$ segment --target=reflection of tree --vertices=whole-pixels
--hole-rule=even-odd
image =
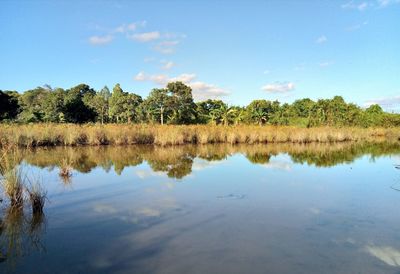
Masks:
[[[45,251],[45,248],[41,240],[41,237],[45,230],[45,218],[44,214],[32,214],[26,217],[22,208],[14,208],[10,207],[4,211],[4,217],[0,221],[0,262],[7,262],[10,268],[15,268],[18,258],[35,251]]]
[[[352,144],[339,150],[332,148],[324,150],[312,151],[313,150],[291,153],[290,154],[291,158],[294,163],[306,163],[309,165],[314,165],[320,167],[327,167],[334,166],[338,164],[347,163],[351,163],[356,159],[364,155],[369,155],[372,160],[379,156],[388,155],[400,152],[400,144],[396,143],[384,143],[378,144],[364,143],[362,144]]]
[[[233,145],[225,144],[193,145],[158,147],[149,145],[135,146],[114,146],[92,147],[62,147],[43,149],[36,149],[32,151],[24,151],[24,159],[30,164],[42,167],[58,167],[62,159],[66,157],[71,160],[72,168],[81,172],[89,172],[96,167],[101,167],[107,171],[113,167],[117,174],[121,174],[125,167],[139,165],[144,161],[149,163],[153,170],[166,172],[169,177],[181,178],[189,174],[192,169],[193,159],[197,157],[209,161],[222,160],[236,153],[244,154],[253,164],[267,164],[271,157],[280,153],[285,153],[289,155],[293,162],[310,164],[322,167],[327,167],[342,163],[349,163],[366,154],[372,158],[400,152],[400,143],[358,143],[344,142],[342,143],[320,144],[316,143],[308,144],[292,144],[288,143],[276,144]]]
[[[246,154],[247,159],[251,162],[257,164],[267,164],[269,161],[271,157],[271,155],[266,153],[258,152],[250,154]]]
[[[151,167],[154,171],[162,171],[167,173],[168,177],[170,177],[180,179],[191,173],[192,169],[193,159],[191,156],[187,155],[183,155],[182,157],[174,159],[169,162],[170,161],[149,160],[148,162]]]

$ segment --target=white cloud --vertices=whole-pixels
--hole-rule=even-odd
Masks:
[[[261,89],[269,93],[286,93],[295,89],[295,87],[294,83],[290,82],[276,82],[272,83],[264,85]]]
[[[196,81],[197,82],[189,83],[193,90],[193,95],[195,100],[218,99],[227,96],[231,93],[224,89],[216,86],[212,84],[209,84],[204,82]]]
[[[344,9],[355,9],[360,11],[364,11],[366,9],[370,6],[372,6],[372,4],[368,2],[362,2],[356,3],[356,2],[352,0],[340,6]]]
[[[175,77],[171,78],[168,79],[168,82],[173,82],[180,81],[184,83],[189,83],[195,79],[197,75],[193,74],[184,73],[184,74],[179,75]]]
[[[270,73],[270,70],[264,70],[263,73],[264,74],[266,75]]]
[[[163,63],[162,69],[167,70],[169,70],[175,66],[175,63],[171,61],[161,61],[161,63]]]
[[[194,81],[196,78],[196,74],[183,73],[175,77],[170,77],[165,74],[158,74],[150,75],[140,72],[133,78],[137,81],[147,81],[152,82],[159,85],[165,85],[171,82],[180,81],[188,85],[192,88],[193,92],[193,96],[195,100],[216,99],[227,96],[231,93],[224,89],[212,84],[207,83],[200,81]]]
[[[396,111],[400,110],[400,96],[396,95],[397,96],[382,97],[374,99],[367,100],[364,105],[367,107],[373,104],[378,104],[384,108],[385,109],[390,111],[391,110]]]
[[[328,41],[327,37],[324,35],[321,36],[316,39],[316,43],[320,44],[324,43]]]
[[[143,72],[140,72],[133,78],[137,81],[149,81],[155,83],[159,85],[164,85],[168,83],[168,79],[169,79],[167,75],[161,74],[152,75],[148,75]]]
[[[139,42],[148,42],[156,40],[160,38],[161,36],[161,34],[157,31],[151,31],[153,32],[148,32],[132,34],[127,36],[130,39],[132,39]]]
[[[93,36],[89,37],[89,43],[93,45],[104,45],[109,43],[115,38],[111,35],[106,35],[104,36]]]
[[[154,50],[160,52],[158,53],[167,54],[171,54],[175,52],[176,46],[181,42],[177,40],[166,40],[158,43],[153,47]]]

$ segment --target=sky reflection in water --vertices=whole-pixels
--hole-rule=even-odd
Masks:
[[[43,273],[101,272],[106,273],[316,273],[397,273],[400,269],[400,242],[398,210],[400,206],[400,193],[390,187],[400,182],[400,171],[393,166],[400,163],[400,144],[285,145],[232,146],[226,145],[186,146],[173,148],[137,147],[94,147],[41,149],[21,152],[28,172],[42,175],[51,202],[47,204],[44,218],[37,223],[34,238],[40,246],[32,245],[30,216],[10,218],[6,208],[2,212],[0,272]],[[73,164],[74,172],[70,182],[63,182],[58,175],[58,167],[66,156]],[[22,240],[12,247],[5,244],[19,235]],[[18,246],[24,252],[11,256]]]

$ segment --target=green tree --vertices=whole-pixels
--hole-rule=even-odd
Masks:
[[[19,94],[15,91],[6,91],[4,92],[0,90],[0,121],[5,120],[12,120],[16,118],[18,114],[19,110],[19,106],[18,101]]]
[[[170,117],[169,116],[170,123],[177,124],[189,124],[193,123],[197,120],[196,105],[193,100],[192,91],[190,87],[179,81],[175,82],[168,83],[166,88],[168,96],[170,96],[169,102],[172,113]]]
[[[96,114],[92,107],[91,107],[89,103],[96,94],[96,92],[89,86],[85,84],[80,84],[66,91],[64,99],[64,114],[66,122],[77,123],[81,123],[90,122],[95,120]]]
[[[248,119],[250,123],[256,123],[260,125],[265,124],[269,119],[273,112],[273,106],[271,102],[266,100],[253,100],[246,108]]]
[[[172,114],[172,107],[171,98],[168,94],[168,89],[153,89],[150,93],[148,97],[145,101],[143,106],[146,111],[146,115],[150,120],[159,122],[163,125],[165,121],[164,117],[167,117]]]

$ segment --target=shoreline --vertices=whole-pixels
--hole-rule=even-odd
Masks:
[[[380,142],[384,141],[395,142],[400,142],[400,128],[391,128],[321,127],[305,128],[285,126],[264,126],[242,125],[235,126],[207,125],[164,125],[130,124],[85,124],[81,125],[73,124],[0,124],[0,147],[29,147],[78,146],[137,145],[148,145],[165,146],[191,144],[195,145],[220,143],[235,144],[301,143],[332,143],[365,141],[372,142]]]

